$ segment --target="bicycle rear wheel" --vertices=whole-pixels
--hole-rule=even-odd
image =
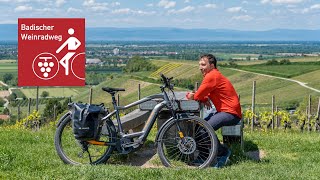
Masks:
[[[198,117],[190,117],[185,119],[173,120],[165,125],[161,130],[159,134],[157,142],[158,144],[157,148],[159,157],[164,166],[169,167],[187,167],[204,168],[210,165],[215,158],[217,153],[218,140],[215,133],[213,129],[207,122],[203,120]],[[180,138],[177,126],[178,124],[184,137]]]
[[[56,150],[59,156],[64,163],[69,164],[77,165],[82,164],[96,164],[105,163],[109,158],[111,154],[114,149],[114,146],[98,145],[89,144],[87,141],[82,141],[75,139],[73,132],[72,125],[72,120],[69,112],[62,117],[63,119],[56,130],[54,142]],[[115,130],[113,124],[107,121],[103,125],[100,135],[99,141],[111,142],[115,141]]]

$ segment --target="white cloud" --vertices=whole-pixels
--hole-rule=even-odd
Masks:
[[[151,7],[155,6],[151,3],[150,3],[145,6],[149,7]]]
[[[126,8],[122,8],[124,9],[118,9],[114,10],[113,9],[111,13],[116,14],[129,14],[131,10],[132,9]]]
[[[65,0],[56,0],[55,4],[56,4],[57,7],[59,7],[65,3]]]
[[[217,7],[217,5],[215,4],[207,4],[202,7],[207,8],[212,8],[213,9]]]
[[[228,8],[227,11],[228,12],[233,13],[242,12],[246,12],[246,10],[245,10],[241,7],[230,7],[232,8]]]
[[[120,2],[112,2],[110,5],[113,7],[118,6],[120,6]]]
[[[312,9],[320,9],[320,4],[316,4],[314,5],[313,5],[309,8]]]
[[[184,3],[189,3],[191,1],[189,0],[185,0]]]
[[[160,2],[159,0],[158,6],[160,7],[164,7],[166,9],[170,8],[175,7],[176,3],[175,1],[161,0]]]
[[[186,6],[188,7],[185,7],[181,9],[177,10],[173,9],[168,11],[168,14],[178,14],[187,13],[193,11],[195,8],[191,6]]]
[[[36,9],[37,12],[41,12],[42,13],[47,12],[51,12],[55,10],[51,8],[43,8],[41,9]]]
[[[137,10],[132,10],[129,8],[124,8],[122,9],[117,9],[112,11],[111,13],[114,14],[127,14],[142,15],[151,15],[157,13],[154,11],[149,12],[145,11]]]
[[[314,10],[320,9],[320,4],[315,4],[309,7],[310,8],[305,8],[300,11],[303,15],[304,14]]]
[[[232,20],[236,20],[249,21],[253,19],[254,18],[248,15],[243,15],[241,16],[234,16],[233,15]]]
[[[108,6],[108,3],[98,3],[94,1],[96,0],[86,0],[83,2],[83,6],[84,6],[94,11],[105,11],[110,9],[106,6]]]
[[[248,4],[248,1],[242,1],[242,4]]]
[[[260,2],[263,4],[269,3],[274,4],[294,4],[303,2],[305,0],[261,0]]]
[[[67,13],[78,13],[83,11],[80,9],[70,7],[70,8],[67,9]]]
[[[32,11],[33,8],[31,6],[25,5],[27,6],[19,6],[14,9],[15,12],[21,12]]]

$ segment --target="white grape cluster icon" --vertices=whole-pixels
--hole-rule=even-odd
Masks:
[[[49,63],[47,62],[42,63],[44,62],[38,62],[38,66],[42,69],[39,70],[43,73],[43,77],[47,78],[48,77],[48,73],[52,72],[51,71],[51,68],[54,67],[54,63],[52,62]]]
[[[34,71],[35,75],[41,79],[46,80],[53,78],[58,72],[59,70],[59,66],[57,58],[52,54],[50,53],[41,53],[34,59],[32,69],[33,67],[33,73]]]

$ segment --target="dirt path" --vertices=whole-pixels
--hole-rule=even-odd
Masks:
[[[280,77],[269,75],[258,73],[253,72],[249,71],[242,70],[233,68],[229,68],[227,69],[235,70],[237,71],[250,73],[259,75],[269,77],[280,79],[293,82],[298,83],[299,85],[311,90],[316,92],[320,93],[320,90],[316,89],[306,85],[308,83],[306,83],[299,81],[287,78]]]

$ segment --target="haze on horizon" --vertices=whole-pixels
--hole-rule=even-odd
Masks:
[[[208,0],[112,0],[110,1],[96,0],[0,0],[0,24],[16,24],[18,18],[52,18],[75,17],[86,18],[86,27],[125,27],[129,28],[134,27],[172,27],[190,29],[197,29],[201,28],[214,29],[253,30],[258,31],[274,29],[320,29],[320,2],[316,0],[238,0],[230,1]]]

